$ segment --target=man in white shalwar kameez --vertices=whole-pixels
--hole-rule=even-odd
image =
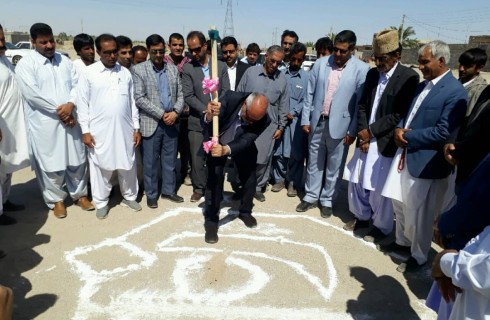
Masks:
[[[29,148],[31,164],[41,188],[44,200],[57,218],[63,218],[67,215],[64,200],[67,195],[64,189],[64,185],[73,200],[84,210],[94,210],[93,206],[87,198],[87,172],[85,147],[82,142],[80,128],[75,117],[76,85],[78,81],[78,76],[72,63],[68,58],[55,52],[55,43],[52,30],[49,26],[43,23],[35,23],[30,30],[32,42],[36,49],[22,59],[16,67],[17,79],[24,97],[27,101],[26,114]]]
[[[29,159],[24,114],[24,106],[25,102],[19,89],[15,76],[14,69],[12,65],[5,56],[5,38],[2,26],[0,24],[0,129],[2,134],[0,137],[0,225],[14,224],[17,220],[4,214],[4,211],[24,210],[24,206],[11,203],[8,199],[10,192],[12,173],[28,166],[29,166]]]
[[[410,248],[410,258],[398,266],[399,273],[419,270],[427,261],[432,238],[432,226],[434,221],[447,206],[448,192],[454,193],[454,188],[450,184],[453,167],[444,160],[443,147],[446,140],[463,119],[466,111],[467,94],[464,88],[454,77],[447,66],[450,56],[449,47],[444,42],[435,40],[420,48],[418,62],[425,81],[419,85],[406,118],[402,119],[394,133],[394,140],[398,148],[381,195],[394,199],[393,203],[396,219],[396,242],[379,248],[384,251],[394,251],[404,248]]]
[[[93,201],[97,209],[96,216],[100,219],[106,218],[108,211],[108,200],[111,189],[110,179],[114,171],[117,171],[121,192],[124,198],[121,204],[136,211],[141,210],[141,206],[135,201],[138,193],[138,185],[136,172],[135,149],[140,143],[141,137],[139,130],[139,114],[134,100],[132,76],[128,70],[117,63],[117,43],[114,36],[107,34],[101,34],[95,41],[100,60],[88,67],[81,77],[78,86],[78,106],[77,111],[83,135],[83,140],[88,149],[88,154]]]
[[[392,232],[394,214],[392,200],[381,195],[392,160],[397,148],[393,140],[393,132],[401,117],[405,117],[417,85],[419,81],[419,77],[415,71],[399,63],[402,49],[398,39],[398,31],[389,28],[376,34],[373,40],[373,57],[376,67],[370,70],[367,75],[362,96],[359,102],[357,128],[357,145],[354,156],[346,166],[344,176],[349,182],[348,192],[349,210],[354,214],[355,219],[346,223],[343,229],[356,232],[359,228],[369,228],[369,220],[373,220],[373,227],[363,239],[370,242],[379,241]]]

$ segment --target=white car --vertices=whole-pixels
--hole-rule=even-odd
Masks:
[[[317,59],[317,56],[312,54],[306,54],[305,59],[301,67],[306,71],[312,70],[311,69],[313,65]]]
[[[5,55],[10,62],[14,65],[16,65],[20,59],[30,53],[32,51],[29,49],[21,49],[9,42],[5,43],[6,48]]]

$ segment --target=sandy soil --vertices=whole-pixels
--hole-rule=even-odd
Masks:
[[[383,255],[371,245],[342,230],[342,225],[350,219],[346,202],[345,183],[341,186],[339,200],[334,208],[335,217],[322,219],[317,208],[301,214],[294,211],[300,199],[287,197],[285,190],[278,193],[266,192],[267,202],[256,204],[254,210],[259,223],[257,229],[248,229],[236,217],[236,203],[231,202],[231,193],[227,192],[223,206],[221,227],[219,231],[220,241],[215,245],[206,244],[203,239],[201,204],[190,203],[191,187],[182,186],[179,192],[186,200],[179,205],[159,199],[159,209],[149,210],[142,199],[143,211],[135,213],[118,205],[121,198],[117,193],[111,200],[111,209],[107,220],[97,220],[94,212],[85,212],[69,203],[67,219],[58,220],[45,208],[33,173],[28,169],[15,173],[11,201],[26,204],[26,210],[13,214],[19,221],[15,226],[1,226],[0,247],[9,255],[0,261],[0,282],[13,288],[15,295],[15,319],[347,319],[434,319],[434,313],[422,305],[431,284],[428,269],[417,275],[405,276],[397,272],[393,258]]]

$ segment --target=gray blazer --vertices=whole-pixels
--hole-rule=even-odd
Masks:
[[[140,129],[143,137],[150,137],[155,132],[159,121],[163,118],[164,111],[160,106],[160,94],[156,77],[152,62],[149,59],[148,61],[135,65],[130,68],[134,84],[134,96],[136,104],[140,112]],[[183,94],[181,81],[177,67],[173,65],[165,63],[166,73],[171,92],[173,107],[174,111],[180,114],[183,109]]]
[[[193,60],[183,66],[182,83],[185,102],[189,107],[189,114],[188,129],[192,131],[198,131],[202,132],[203,130],[201,123],[202,113],[207,109],[207,105],[210,100],[210,95],[203,93],[202,83],[204,76],[201,65]],[[218,73],[219,81],[218,96],[222,96],[226,91],[230,90],[230,83],[226,65],[222,61],[218,61]],[[211,71],[211,58],[209,61],[209,67]]]

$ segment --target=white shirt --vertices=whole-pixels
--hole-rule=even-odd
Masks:
[[[81,58],[79,58],[73,61],[74,68],[75,67],[78,74],[80,75],[88,66],[83,62]],[[98,61],[96,60],[95,60],[94,63]]]
[[[235,64],[231,67],[227,67],[230,83],[230,90],[235,91],[236,83],[237,64],[237,61],[235,61]]]
[[[68,166],[78,166],[86,162],[85,147],[82,142],[80,128],[77,124],[74,128],[67,127],[58,119],[57,109],[60,105],[70,102],[76,104],[76,87],[78,80],[78,75],[72,61],[56,52],[52,60],[43,56],[35,50],[33,51],[21,59],[16,67],[17,79],[21,90],[28,104],[26,111],[27,126],[30,151],[36,159],[40,169],[46,172],[52,172],[65,171]]]
[[[77,92],[79,97],[77,111],[81,128],[83,133],[90,133],[95,141],[95,147],[89,150],[89,158],[99,167],[106,170],[115,170],[119,169],[128,170],[132,168],[134,161],[134,146],[133,138],[134,130],[139,128],[139,113],[134,101],[133,90],[133,82],[130,72],[125,68],[121,67],[118,63],[111,69],[106,68],[102,62],[97,62],[88,67],[80,79]]]
[[[449,319],[490,319],[490,226],[487,226],[479,235],[470,241],[458,254],[450,253],[444,254],[440,261],[440,266],[443,273],[447,276],[451,278],[454,285],[459,287],[464,291],[460,294],[457,294],[451,314]]]

